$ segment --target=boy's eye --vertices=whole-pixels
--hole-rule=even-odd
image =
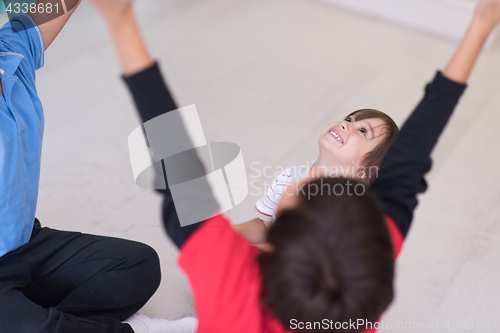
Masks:
[[[365,128],[361,128],[360,131],[365,137],[367,132]]]
[[[351,122],[351,118],[350,117],[346,117],[345,120],[347,122]]]

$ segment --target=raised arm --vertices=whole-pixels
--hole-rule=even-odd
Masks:
[[[107,24],[119,57],[124,78],[132,94],[143,123],[147,122],[170,111],[176,110],[177,106],[164,81],[158,67],[149,54],[136,23],[130,0],[90,0],[101,13]],[[202,223],[197,223],[181,227],[171,191],[167,185],[167,189],[158,191],[164,196],[163,213],[163,221],[168,234],[175,244],[180,248],[187,239]],[[199,181],[195,187],[191,187],[176,197],[176,200],[184,200],[188,201],[194,198],[202,198],[209,208],[215,213],[217,205],[207,182]],[[163,163],[164,171],[169,175],[177,172],[182,173],[181,168],[187,164],[192,168],[203,168],[202,164],[195,154],[190,154],[188,160],[184,159],[182,164],[169,169],[166,165],[172,165],[167,162]],[[177,118],[179,127],[176,132],[176,137],[165,141],[165,145],[172,144],[171,140],[191,141],[181,121]],[[196,210],[195,206],[190,210]]]
[[[413,212],[418,203],[416,195],[425,191],[427,187],[424,176],[431,169],[431,160],[430,155],[466,86],[468,78],[488,37],[500,20],[500,0],[481,0],[477,6],[474,17],[466,34],[456,52],[444,71],[438,73],[432,83],[427,86],[425,96],[405,123],[390,150],[382,163],[379,174],[372,186],[382,200],[388,214],[394,219],[404,236],[408,233],[413,216]]]

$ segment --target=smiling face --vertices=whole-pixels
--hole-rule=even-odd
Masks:
[[[386,132],[386,123],[381,118],[369,118],[356,121],[355,115],[350,115],[343,121],[330,123],[322,132],[319,139],[320,152],[318,160],[322,165],[356,168],[355,170],[362,166],[365,156],[379,146],[384,140]]]
[[[335,178],[341,177],[346,178],[353,178],[366,184],[371,182],[378,173],[372,173],[371,166],[378,167],[387,152],[399,130],[394,121],[387,115],[380,111],[372,109],[362,109],[351,113],[343,121],[330,123],[322,132],[319,139],[320,155],[307,177],[288,186],[283,193],[276,212],[277,217],[283,211],[294,208],[298,203],[298,195],[301,191],[302,186],[316,178],[326,177]],[[364,167],[365,174],[358,173],[360,167]]]

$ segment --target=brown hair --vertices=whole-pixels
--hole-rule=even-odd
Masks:
[[[375,323],[381,314],[390,303],[393,297],[393,283],[394,267],[392,247],[382,208],[377,198],[366,185],[360,182],[343,178],[320,178],[303,186],[310,190],[307,195],[299,191],[298,202],[293,209],[281,212],[267,234],[267,242],[272,250],[268,252],[262,252],[257,259],[260,265],[262,280],[262,300],[286,328],[291,328],[292,320],[318,323],[325,319],[337,322],[362,319]],[[356,187],[363,186],[363,195],[349,195],[349,185],[352,193]],[[310,195],[312,185],[322,189],[321,195]],[[317,330],[307,330],[307,332],[324,332],[319,326]],[[346,330],[346,332],[364,331],[364,326],[357,330]],[[340,194],[339,186],[347,190]],[[334,189],[324,193],[325,188]]]
[[[365,176],[370,183],[378,174],[372,174],[372,168],[378,169],[383,159],[387,153],[399,130],[393,119],[383,112],[373,109],[360,109],[349,114],[346,118],[350,117],[354,117],[356,121],[375,118],[380,119],[385,122],[384,129],[385,130],[381,135],[384,137],[381,143],[373,150],[365,155],[362,164],[365,169]]]

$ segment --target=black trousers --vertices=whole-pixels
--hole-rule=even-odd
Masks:
[[[0,333],[134,333],[130,326],[120,322],[139,310],[155,292],[159,285],[161,277],[159,260],[156,252],[149,246],[136,242],[121,239],[61,231],[41,227],[36,219],[31,239],[28,243],[0,258]]]

